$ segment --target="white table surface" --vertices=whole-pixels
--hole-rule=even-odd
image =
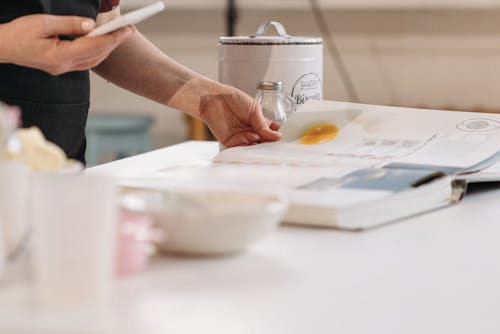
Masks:
[[[226,258],[189,259],[183,258],[157,258],[143,274],[116,282],[116,297],[108,315],[95,318],[89,316],[49,318],[32,313],[27,282],[12,283],[0,290],[0,334],[29,333],[117,333],[218,333],[271,333],[275,334],[330,333],[354,334],[369,333],[454,333],[500,333],[500,187],[469,194],[459,205],[367,232],[353,233],[322,229],[284,227],[242,255]],[[128,176],[138,172],[191,160],[210,158],[217,150],[216,143],[190,142],[94,168],[89,172],[112,172],[117,175]]]

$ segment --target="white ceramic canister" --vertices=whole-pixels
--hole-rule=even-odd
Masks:
[[[256,96],[258,84],[262,81],[275,82],[284,82],[284,93],[293,97],[298,107],[310,99],[321,100],[323,95],[322,85],[323,81],[323,46],[322,39],[318,37],[297,37],[288,35],[282,25],[277,22],[269,22],[261,25],[254,36],[238,37],[221,37],[219,45],[219,82],[239,88],[252,96]],[[271,26],[275,28],[278,34],[277,36],[265,36],[266,32]]]

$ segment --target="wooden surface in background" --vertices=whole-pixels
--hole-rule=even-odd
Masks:
[[[186,115],[185,117],[188,125],[188,129],[189,139],[192,140],[210,140],[211,138],[210,132],[204,123],[200,120],[190,116]]]

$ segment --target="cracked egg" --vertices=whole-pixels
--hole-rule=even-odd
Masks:
[[[330,141],[336,138],[340,130],[333,124],[329,123],[323,123],[321,124],[317,124],[312,126],[304,132],[300,138],[300,142],[305,145],[313,145],[322,144]]]

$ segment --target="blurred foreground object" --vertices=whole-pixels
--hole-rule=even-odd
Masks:
[[[194,255],[214,255],[229,254],[243,251],[275,230],[280,223],[288,205],[287,201],[282,195],[269,193],[245,191],[219,190],[193,190],[158,192],[159,199],[155,201],[156,207],[149,208],[154,212],[155,222],[165,235],[164,240],[159,245],[162,250],[176,253]]]
[[[40,129],[36,127],[32,127],[28,129],[20,129],[16,132],[14,140],[18,139],[19,145],[14,149],[8,150],[7,157],[13,160],[17,160],[23,163],[33,171],[39,171],[58,170],[63,168],[67,162],[66,156],[63,150],[56,145],[46,140]]]
[[[153,241],[153,219],[147,212],[147,204],[145,200],[139,196],[132,194],[124,194],[120,200],[120,209],[118,231],[116,267],[116,274],[119,276],[127,276],[144,270],[149,261],[149,257],[153,249],[151,242]]]
[[[16,210],[12,210],[13,205],[17,209],[16,205],[17,201],[12,202],[13,197],[17,199],[17,194],[10,191],[9,182],[13,180],[10,174],[10,166],[4,169],[3,155],[5,154],[8,139],[17,126],[17,121],[19,118],[19,112],[18,110],[0,103],[0,280],[2,280],[5,270],[9,254],[15,249],[18,242],[22,238],[20,233],[10,226],[10,222],[19,220],[17,213],[21,213]],[[15,177],[14,181],[16,185],[15,189],[22,188],[22,184],[17,184]]]
[[[72,175],[63,175],[44,173],[33,176],[32,197],[32,217],[34,228],[33,264],[35,284],[35,302],[38,309],[50,311],[64,311],[86,309],[93,310],[105,308],[110,301],[115,259],[115,251],[117,206],[115,185],[111,179],[100,176]]]
[[[4,240],[5,252],[11,260],[21,251],[28,235],[29,229],[28,215],[29,217],[29,205],[30,185],[29,170],[22,163],[15,161],[0,161],[0,225]]]
[[[15,107],[5,105],[0,102],[0,239],[0,262],[11,260],[19,251],[27,235],[28,227],[27,218],[28,214],[27,199],[29,195],[29,176],[27,168],[22,163],[6,159],[8,154],[9,143],[20,122],[20,110]]]
[[[0,102],[0,160],[2,157],[3,153],[7,147],[8,140],[15,130],[19,125],[20,121],[20,110],[16,107],[8,106]]]

